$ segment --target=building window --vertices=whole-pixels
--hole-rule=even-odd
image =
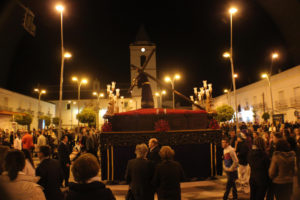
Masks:
[[[71,106],[71,104],[69,102],[67,105],[67,110],[70,110]]]
[[[141,55],[143,56],[140,56],[140,63],[142,67],[143,65],[144,64],[146,60],[146,56],[145,55]]]
[[[283,102],[284,100],[284,91],[282,90],[278,92],[278,94],[279,96],[278,95],[279,102]]]

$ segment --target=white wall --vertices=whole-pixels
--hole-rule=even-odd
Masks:
[[[38,124],[38,99],[20,94],[15,92],[0,88],[0,112],[1,114],[1,111],[7,111],[11,113],[22,113],[27,112],[31,114],[32,114],[33,118],[32,125],[31,123],[31,128],[36,128],[37,130]],[[55,104],[44,101],[41,100],[40,103],[41,107],[41,111],[40,109],[42,115],[48,115],[52,117],[56,116],[55,115]],[[2,128],[6,128],[11,129],[13,128],[11,120],[12,119],[12,115],[6,115],[0,114],[0,126]]]
[[[271,84],[274,110],[274,114],[284,114],[285,121],[296,121],[297,117],[294,116],[294,112],[300,110],[300,65],[275,75],[271,76],[270,80]],[[240,105],[242,109],[252,108],[256,110],[258,115],[261,116],[264,111],[263,110],[263,105],[265,105],[265,111],[271,113],[271,104],[270,91],[267,79],[262,79],[262,80],[246,86],[236,90],[237,100],[237,105]],[[222,95],[218,97],[214,98],[214,109],[224,104],[230,104],[234,109],[234,96],[232,90],[231,93]],[[260,118],[257,120],[261,120],[261,117]]]

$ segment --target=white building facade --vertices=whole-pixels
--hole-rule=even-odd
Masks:
[[[50,118],[55,117],[55,104],[40,100],[40,114],[39,111],[39,99],[31,97],[1,88],[0,89],[0,128],[12,130],[16,130],[18,128],[26,128],[18,125],[13,121],[13,115],[16,114],[28,113],[32,115],[33,119],[30,127],[37,129],[38,127],[38,116],[44,115],[48,115]]]
[[[79,101],[77,100],[63,100],[62,103],[62,127],[65,128],[74,128],[78,126],[79,125],[81,126],[78,121],[76,117],[78,113],[79,111],[79,113],[85,108],[91,108],[97,113],[98,111],[98,123],[100,128],[104,123],[104,119],[103,116],[104,116],[107,110],[109,101],[107,98],[103,98],[99,99],[99,103],[96,98],[94,99],[83,99]],[[119,112],[125,112],[130,110],[134,110],[140,108],[140,102],[134,98],[125,98],[123,99],[119,99],[117,100],[117,104]],[[56,100],[51,102],[57,105],[56,108],[56,113],[58,113],[58,104],[59,102],[60,101]]]
[[[280,121],[284,121],[293,122],[299,120],[300,104],[300,65],[299,65],[270,77],[271,88],[272,92],[274,113],[274,120]],[[263,79],[259,81],[236,90],[238,110],[238,116],[240,121],[249,122],[255,121],[260,122],[264,120],[261,117],[264,112],[271,114],[272,108],[269,83],[267,79]],[[234,96],[233,91],[229,91],[229,93],[222,95],[213,99],[214,109],[220,106],[226,104],[232,106],[234,109]]]

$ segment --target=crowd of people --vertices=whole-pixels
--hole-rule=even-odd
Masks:
[[[13,133],[6,130],[0,130],[0,194],[10,200],[16,199],[57,200],[70,200],[93,199],[115,200],[114,193],[101,182],[99,174],[101,162],[99,158],[100,132],[92,128],[83,127],[77,130],[64,130],[59,141],[55,130],[19,130]],[[236,130],[234,124],[226,123],[221,125],[222,134],[223,162],[223,170],[227,176],[227,182],[223,199],[227,199],[231,189],[233,198],[238,200],[238,191],[250,193],[250,200],[273,200],[290,200],[293,194],[293,186],[300,182],[299,168],[300,164],[300,137],[299,124],[278,124],[274,126],[270,124],[246,123],[242,122]],[[160,146],[157,138],[151,138],[148,144],[137,144],[135,150],[136,158],[128,161],[125,175],[125,179],[129,186],[126,199],[145,200],[153,200],[156,192],[158,200],[181,200],[180,182],[185,180],[184,172],[179,162],[174,160],[175,151],[169,146]],[[69,183],[70,171],[73,173],[74,181]]]
[[[293,185],[299,187],[300,177],[298,168],[300,167],[300,123],[289,123],[281,124],[279,123],[275,125],[267,123],[260,124],[256,123],[247,123],[242,122],[237,130],[234,124],[225,124],[221,125],[223,135],[222,144],[224,151],[223,155],[224,159],[223,169],[226,173],[228,179],[223,199],[228,199],[229,192],[232,190],[233,199],[238,199],[238,189],[246,193],[250,193],[250,200],[264,200],[262,199],[272,200],[276,197],[276,200],[290,200],[293,194]]]

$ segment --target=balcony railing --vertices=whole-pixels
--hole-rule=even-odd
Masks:
[[[296,108],[300,108],[300,96],[298,96],[290,98],[291,107]]]
[[[288,108],[288,103],[284,100],[280,100],[282,101],[275,101],[275,109],[278,110],[284,110]]]

